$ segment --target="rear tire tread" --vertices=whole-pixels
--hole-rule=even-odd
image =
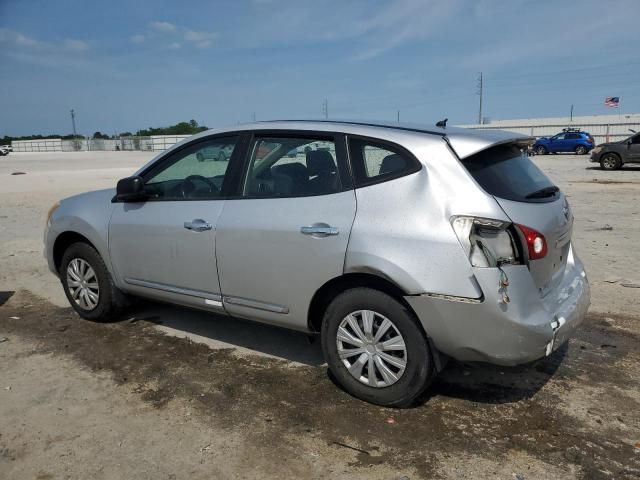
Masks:
[[[334,379],[350,394],[364,401],[387,407],[404,408],[413,406],[418,399],[422,397],[435,375],[433,356],[425,334],[412,311],[393,297],[381,291],[369,288],[358,287],[346,291],[336,296],[325,311],[322,326],[322,346],[325,359]],[[368,309],[376,311],[384,315],[394,323],[404,338],[407,349],[408,362],[402,377],[394,384],[381,388],[369,387],[351,376],[338,356],[335,333],[341,321],[348,314],[359,309]]]

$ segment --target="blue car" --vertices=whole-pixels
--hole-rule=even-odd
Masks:
[[[595,142],[593,137],[587,132],[572,128],[565,128],[562,132],[557,134],[552,137],[542,137],[536,140],[532,148],[535,153],[539,155],[543,155],[548,153],[569,152],[573,152],[579,155],[585,155],[595,147]]]

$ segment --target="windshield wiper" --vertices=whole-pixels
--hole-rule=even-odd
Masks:
[[[539,198],[544,198],[548,197],[553,196],[560,190],[557,186],[549,186],[533,192],[525,196],[526,199]]]

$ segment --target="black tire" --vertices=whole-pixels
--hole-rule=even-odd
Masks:
[[[588,153],[586,147],[582,145],[578,145],[575,149],[575,153],[578,155],[584,155]]]
[[[535,153],[538,155],[544,155],[548,153],[548,152],[547,148],[541,145],[540,145],[535,148]]]
[[[607,153],[601,156],[600,165],[603,170],[619,170],[622,166],[622,161],[619,155],[615,153]]]
[[[341,293],[331,302],[324,315],[322,327],[322,347],[326,362],[337,383],[353,396],[365,401],[382,406],[403,408],[412,406],[429,386],[435,374],[433,358],[427,339],[414,314],[404,305],[394,298],[380,291],[368,288],[355,288]],[[404,341],[406,352],[406,367],[395,383],[380,387],[371,387],[352,375],[338,353],[337,334],[341,323],[348,315],[361,310],[369,310],[390,320]],[[374,324],[379,324],[383,317],[377,316]],[[356,355],[348,358],[353,359],[361,358]],[[380,375],[380,369],[373,375]],[[364,366],[362,372],[366,372]]]
[[[67,299],[76,312],[83,318],[89,320],[103,322],[117,319],[127,305],[127,300],[125,295],[115,287],[110,274],[98,252],[90,244],[79,242],[68,247],[63,256],[60,269],[60,277]],[[74,259],[79,259],[87,263],[93,270],[99,287],[97,304],[94,308],[88,309],[80,305],[72,296],[69,286],[69,277],[67,273],[69,265]]]

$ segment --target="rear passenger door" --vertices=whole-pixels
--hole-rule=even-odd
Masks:
[[[356,209],[356,200],[346,159],[344,135],[306,132],[278,132],[274,133],[255,133],[251,139],[245,164],[242,188],[237,198],[227,200],[217,224],[216,243],[219,276],[225,309],[232,315],[259,320],[300,330],[306,330],[309,304],[316,291],[329,280],[342,274],[349,236]]]

